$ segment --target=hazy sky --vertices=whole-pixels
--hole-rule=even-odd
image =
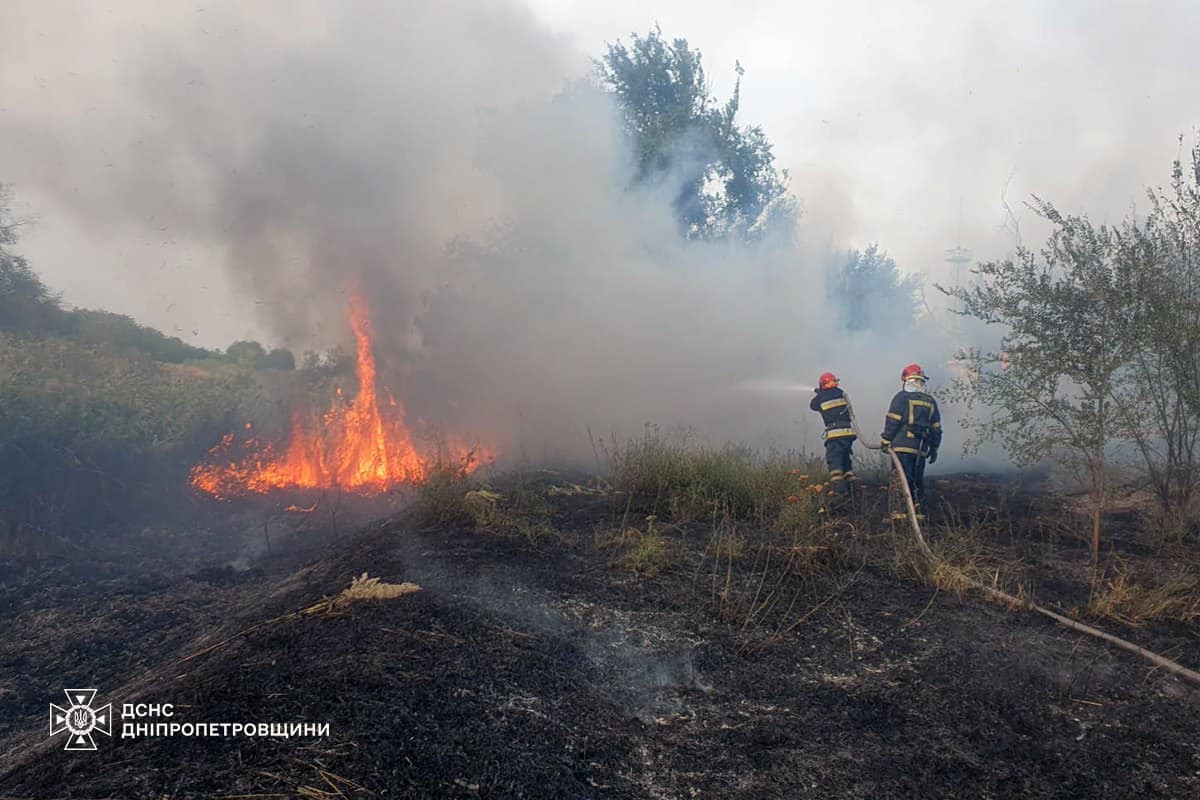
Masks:
[[[1011,174],[1010,198],[1017,203],[1032,193],[1100,218],[1120,216],[1148,183],[1165,181],[1181,133],[1190,136],[1200,122],[1200,86],[1193,67],[1194,43],[1200,34],[1200,2],[1014,1],[837,2],[640,0],[529,0],[541,19],[584,52],[599,53],[605,43],[658,23],[667,36],[684,36],[701,51],[717,92],[727,97],[736,59],[744,68],[742,117],[766,129],[781,163],[793,173],[793,191],[805,200],[813,227],[835,239],[858,245],[877,240],[911,270],[931,269],[958,237],[981,256],[994,256],[1008,241],[995,230],[1004,217],[998,197]]]
[[[1010,198],[1023,217],[1026,241],[1036,240],[1037,227],[1018,203],[1033,193],[1104,220],[1118,216],[1142,196],[1141,186],[1164,180],[1181,132],[1190,135],[1200,119],[1200,84],[1194,76],[1194,43],[1200,35],[1200,2],[841,2],[654,0],[527,0],[533,23],[562,52],[552,84],[586,72],[607,41],[660,24],[666,36],[684,36],[702,51],[715,91],[725,97],[731,88],[735,58],[745,67],[741,120],[763,125],[806,208],[805,234],[812,243],[859,246],[877,240],[909,271],[942,270],[942,250],[960,240],[982,258],[1002,255],[1012,238],[1001,230],[1000,191],[1011,174]],[[89,200],[68,211],[63,198],[79,192],[78,181],[101,181],[107,158],[100,140],[95,163],[74,171],[70,162],[38,163],[50,151],[23,147],[4,122],[39,114],[53,134],[69,138],[74,125],[103,116],[131,90],[129,67],[149,38],[169,34],[190,47],[236,50],[237,42],[210,43],[212,11],[200,3],[10,1],[0,7],[0,179],[15,183],[22,211],[38,220],[25,237],[24,251],[69,302],[120,310],[202,344],[220,345],[243,333],[263,333],[245,286],[234,290],[219,265],[225,255],[210,242],[189,241],[164,226],[87,225]],[[297,2],[284,38],[300,42],[328,35],[322,16]],[[251,3],[240,11],[247,19],[259,16]],[[481,0],[479,8],[504,5]]]
[[[14,186],[20,213],[33,219],[21,246],[36,268],[69,303],[119,311],[197,344],[218,347],[248,336],[300,350],[348,344],[345,293],[362,285],[372,310],[381,370],[416,420],[435,430],[480,434],[505,453],[592,458],[588,430],[635,435],[645,422],[692,425],[710,439],[813,446],[818,425],[803,394],[777,388],[838,371],[868,421],[887,405],[902,364],[920,360],[940,388],[953,376],[955,351],[994,332],[962,328],[941,309],[902,336],[884,326],[848,334],[822,285],[830,250],[879,242],[905,269],[935,279],[947,273],[942,252],[959,241],[981,258],[1004,257],[1014,245],[999,200],[1005,182],[1026,243],[1036,245],[1046,233],[1021,203],[1035,193],[1069,211],[1115,221],[1142,200],[1145,184],[1165,182],[1182,133],[1190,147],[1200,115],[1194,51],[1200,36],[1200,2],[859,3],[487,0],[207,0],[201,2],[9,0],[0,3],[0,181]],[[744,66],[741,121],[763,126],[805,210],[799,240],[756,247],[680,241],[670,211],[670,186],[630,189],[631,161],[611,98],[575,84],[608,42],[655,25],[699,48],[718,97],[732,91],[735,61]]]

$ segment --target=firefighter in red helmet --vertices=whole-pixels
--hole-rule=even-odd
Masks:
[[[942,434],[940,411],[936,400],[925,391],[927,378],[919,364],[905,366],[901,374],[902,390],[894,396],[886,416],[881,445],[886,452],[889,448],[897,454],[920,518],[925,499],[924,471],[926,462],[932,464],[937,460]]]
[[[852,467],[852,445],[856,438],[849,415],[849,404],[836,376],[829,371],[820,376],[810,408],[820,413],[825,427],[823,437],[825,444],[826,459],[831,484],[835,491],[843,494],[849,491],[849,482],[856,480]]]

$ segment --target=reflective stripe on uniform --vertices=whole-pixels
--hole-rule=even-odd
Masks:
[[[845,428],[840,428],[836,429],[830,429],[825,431],[825,439],[842,438],[855,436],[853,429]]]
[[[848,405],[848,402],[843,398],[837,398],[825,402],[820,405],[820,410],[825,411]]]
[[[935,407],[933,403],[928,401],[910,399],[908,402],[908,424],[912,425],[915,424],[915,406],[920,406],[928,408],[931,415],[933,414]]]
[[[888,411],[886,415],[888,419],[889,418],[898,421],[902,421],[902,416],[893,412]]]

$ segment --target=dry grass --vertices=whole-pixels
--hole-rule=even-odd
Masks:
[[[465,493],[464,502],[476,532],[520,537],[531,543],[537,543],[558,538],[558,533],[548,520],[548,509],[542,496],[520,491],[514,492],[508,497],[487,489],[478,489]]]
[[[296,778],[262,770],[258,774],[275,782],[276,788],[288,790],[277,793],[273,792],[229,795],[224,795],[222,800],[265,800],[269,798],[306,798],[306,800],[346,800],[353,797],[375,796],[375,792],[348,778],[333,773],[319,761],[308,765],[296,758],[295,762],[309,768],[314,772],[310,779],[315,785],[298,783]]]
[[[463,500],[466,514],[474,524],[477,530],[492,532],[498,532],[506,525],[506,517],[500,509],[498,503],[502,497],[499,493],[486,489],[475,489],[464,493]]]
[[[742,629],[754,628],[771,640],[806,620],[816,609],[802,612],[819,593],[838,583],[842,574],[855,568],[857,551],[851,532],[817,514],[815,502],[806,509],[803,504],[795,503],[771,531],[743,532],[736,520],[728,516],[715,520],[703,561],[697,568],[697,579],[707,566],[711,609],[719,620]]]
[[[1088,611],[1095,617],[1112,619],[1135,627],[1151,622],[1168,621],[1190,623],[1200,619],[1200,577],[1181,572],[1166,576],[1154,584],[1137,583],[1126,566],[1117,565],[1115,578],[1100,581],[1091,594]]]
[[[1022,600],[1029,595],[1019,563],[1002,559],[987,543],[995,534],[995,526],[1005,524],[997,518],[968,520],[949,514],[944,522],[935,528],[925,530],[933,556],[931,562],[917,545],[907,519],[896,523],[892,532],[887,538],[890,544],[890,563],[885,565],[898,577],[922,582],[960,597],[981,585],[1004,592]]]
[[[668,540],[659,532],[639,532],[631,539],[632,545],[613,563],[617,566],[630,570],[639,575],[650,577],[660,574],[675,563],[676,555]]]
[[[472,481],[461,465],[433,468],[426,482],[418,488],[413,514],[418,523],[427,526],[469,526],[480,533],[521,537],[532,544],[558,538],[558,533],[549,522],[550,508],[545,494],[522,484],[507,494],[502,494]]]
[[[333,603],[335,607],[361,601],[384,600],[392,599],[420,591],[420,586],[410,582],[405,582],[398,584],[386,583],[375,577],[370,577],[366,572],[353,579],[350,586],[334,598]]]
[[[1144,504],[1140,511],[1142,526],[1150,540],[1162,548],[1192,542],[1200,542],[1200,497],[1198,497],[1186,508],[1176,508],[1165,509],[1157,502]]]
[[[792,494],[797,493],[796,476],[802,473],[817,475],[818,464],[812,457],[796,452],[783,453],[774,451],[763,454],[743,447],[729,446],[715,448],[700,443],[687,430],[665,433],[655,426],[648,426],[642,438],[611,445],[601,441],[596,445],[609,461],[614,488],[648,502],[651,511],[678,522],[710,518],[717,514],[728,514],[738,519],[769,525]]]
[[[427,526],[460,525],[471,524],[475,519],[466,499],[471,486],[465,464],[443,463],[432,466],[425,482],[417,487],[416,500],[413,507],[413,514],[419,524]]]
[[[629,570],[641,576],[651,577],[659,574],[676,565],[681,560],[682,550],[664,535],[663,528],[656,526],[657,516],[649,515],[643,529],[625,524],[610,530],[597,530],[594,535],[597,548],[611,550],[613,554],[612,567]]]
[[[772,532],[786,536],[802,535],[820,526],[827,515],[827,509],[824,503],[826,487],[822,484],[810,482],[808,474],[797,472],[792,478],[792,493],[787,496],[771,524]]]
[[[748,541],[746,536],[738,531],[730,522],[726,521],[723,525],[719,526],[715,529],[710,549],[717,562],[733,563],[741,560],[748,554]]]

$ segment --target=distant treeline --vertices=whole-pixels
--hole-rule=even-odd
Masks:
[[[138,525],[189,512],[192,501],[187,489],[188,470],[222,435],[252,419],[258,422],[287,416],[284,407],[299,392],[328,393],[347,371],[344,354],[306,354],[304,368],[298,370],[293,354],[285,349],[268,350],[255,341],[234,342],[224,352],[195,347],[123,315],[102,311],[66,308],[25,259],[12,250],[20,225],[10,214],[9,195],[0,186],[0,465],[0,557],[56,549],[64,539],[90,536],[112,525]]]
[[[177,337],[169,336],[154,328],[140,324],[128,316],[100,310],[64,308],[58,296],[51,292],[24,258],[8,250],[6,246],[15,243],[16,224],[8,220],[4,194],[0,192],[0,331],[21,336],[50,337],[58,336],[76,340],[85,345],[107,345],[119,351],[136,352],[157,361],[176,364],[201,360],[223,360],[250,368],[290,370],[296,368],[296,359],[290,351],[280,348],[269,351],[256,341],[240,341],[232,344],[223,352],[189,345]]]

